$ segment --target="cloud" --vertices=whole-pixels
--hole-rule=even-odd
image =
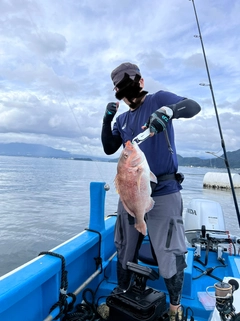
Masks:
[[[102,119],[107,103],[115,100],[110,74],[117,65],[125,61],[130,61],[138,64],[144,77],[146,90],[153,92],[160,90],[167,90],[195,100],[202,106],[202,112],[191,120],[174,120],[176,141],[179,154],[183,156],[203,156],[208,149],[216,153],[222,147],[211,92],[209,86],[199,86],[200,82],[208,85],[209,81],[199,38],[193,36],[199,34],[191,1],[174,0],[162,1],[153,0],[150,7],[146,1],[140,0],[136,3],[124,0],[120,3],[107,0],[78,1],[74,0],[53,1],[41,0],[6,0],[0,2],[0,142],[21,142],[38,143],[80,154],[104,156],[100,138]],[[227,150],[236,150],[240,148],[239,127],[240,122],[239,105],[240,37],[238,17],[240,3],[236,0],[231,1],[231,5],[226,1],[195,1],[212,82],[213,89]],[[127,111],[127,106],[121,101],[119,112]]]

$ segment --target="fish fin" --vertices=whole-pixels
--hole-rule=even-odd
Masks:
[[[146,224],[144,220],[140,221],[139,223],[139,221],[135,223],[134,227],[141,233],[145,236],[146,236],[147,232],[147,228]]]
[[[153,183],[158,183],[157,177],[156,177],[154,173],[150,171],[150,181],[155,182]]]
[[[142,168],[138,167],[137,171],[139,174],[137,181],[138,191],[140,194],[141,190],[141,185],[142,175],[143,173]]]
[[[146,209],[146,213],[150,211],[151,209],[152,211],[153,206],[154,208],[155,202],[151,197],[151,199],[149,203],[147,208]]]
[[[132,212],[133,211],[129,209],[126,203],[122,200],[121,200],[125,210],[127,211],[127,213],[134,217],[135,217],[135,214]]]

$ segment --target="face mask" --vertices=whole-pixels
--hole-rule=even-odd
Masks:
[[[140,75],[136,75],[134,79],[135,80],[131,79],[127,73],[125,73],[123,78],[117,85],[118,90],[115,95],[118,100],[120,100],[124,98],[124,97],[128,99],[130,101],[135,98],[138,98],[139,94],[142,89],[140,86],[139,82],[141,78],[141,76]]]
[[[143,96],[147,93],[146,91],[142,91],[142,89],[139,82],[141,78],[141,76],[140,75],[136,75],[134,79],[131,79],[127,73],[125,73],[123,78],[117,85],[118,90],[115,95],[118,100],[122,100],[125,96],[130,103],[130,107],[133,109],[137,108],[141,103],[141,100]],[[136,99],[135,103],[131,100]]]

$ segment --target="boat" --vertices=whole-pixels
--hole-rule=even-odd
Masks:
[[[116,219],[116,213],[105,217],[105,196],[108,188],[104,182],[91,182],[90,187],[90,213],[89,226],[84,231],[49,251],[42,251],[36,258],[0,277],[0,321],[48,321],[55,320],[60,321],[75,320],[144,321],[169,321],[168,311],[169,299],[163,279],[159,274],[155,260],[151,253],[151,248],[148,236],[144,239],[139,252],[138,263],[128,262],[128,268],[132,273],[132,278],[128,289],[121,291],[116,291],[117,285],[117,255],[114,243],[114,230]],[[184,281],[182,294],[181,307],[183,314],[183,321],[240,321],[240,236],[232,235],[225,228],[224,217],[219,203],[205,199],[193,199],[188,206],[184,216],[186,242],[188,246],[185,258],[187,265],[184,271]],[[224,158],[227,169],[238,220],[240,227],[240,216],[220,124],[203,43],[194,2],[192,0],[205,62],[207,73],[224,154]]]
[[[114,292],[117,284],[116,266],[117,262],[116,251],[114,243],[114,229],[116,218],[116,213],[105,217],[105,208],[106,184],[102,182],[90,182],[90,213],[89,226],[79,234],[49,251],[39,253],[38,257],[0,277],[0,321],[40,321],[63,320],[144,320],[169,320],[167,314],[169,299],[162,277],[158,274],[158,268],[151,254],[149,240],[146,235],[140,250],[138,264],[129,262],[128,267],[133,273],[131,284],[125,292]],[[187,266],[184,272],[184,282],[181,302],[185,319],[202,321],[213,320],[240,320],[240,291],[238,287],[240,280],[240,236],[231,235],[225,230],[223,214],[219,203],[205,199],[193,199],[186,210],[184,218],[188,250],[186,254],[186,260]]]

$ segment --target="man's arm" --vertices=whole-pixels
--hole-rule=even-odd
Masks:
[[[165,130],[169,119],[171,119],[176,118],[174,119],[183,118],[190,118],[194,116],[198,113],[200,112],[201,108],[199,104],[194,101],[190,99],[184,99],[179,102],[175,104],[163,106],[154,112],[149,118],[147,122],[142,128],[143,129],[150,127],[150,133],[155,134],[156,134]]]
[[[199,104],[193,100],[189,99],[185,99],[175,104],[170,105],[166,106],[173,110],[173,114],[172,118],[178,119],[179,118],[190,118],[194,116],[200,112],[201,108]]]
[[[117,111],[118,107],[118,103],[116,103],[112,102],[107,105],[103,120],[102,130],[101,134],[101,138],[104,151],[107,155],[109,155],[113,154],[118,150],[122,143],[122,138],[118,135],[114,135],[112,134],[111,123]]]
[[[102,127],[101,138],[104,151],[107,155],[110,155],[115,153],[119,148],[122,144],[122,140],[120,136],[112,134],[111,126],[111,122],[110,124],[107,124],[103,123]]]

